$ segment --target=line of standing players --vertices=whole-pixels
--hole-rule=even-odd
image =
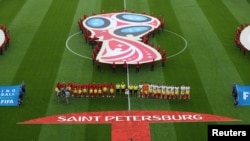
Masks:
[[[140,91],[139,93],[139,97],[142,98],[149,98],[164,99],[171,100],[169,99],[177,100],[175,99],[189,100],[190,98],[190,86],[186,85],[179,85],[181,86],[175,85],[170,85],[160,84],[144,83],[140,83],[139,86]]]
[[[69,82],[67,83],[63,82],[61,83],[57,83],[55,90],[55,92],[56,92],[61,89],[66,89],[70,92],[71,96],[76,97],[96,97],[115,97],[115,87],[113,83],[94,83],[96,82],[90,83],[82,83],[84,84],[74,83]]]
[[[55,88],[55,94],[58,90],[63,89],[67,89],[70,93],[72,97],[87,98],[87,97],[91,98],[100,97],[109,97],[113,98],[117,96],[120,97],[126,96],[144,98],[166,99],[168,100],[172,99],[176,99],[189,100],[190,98],[190,86],[184,85],[179,86],[175,85],[163,85],[147,83],[134,84],[130,84],[128,87],[124,82],[113,84],[115,83],[106,83],[108,82],[100,83],[94,83],[96,82],[88,83],[81,83],[83,84],[69,82],[67,83],[63,82],[61,83],[57,83],[56,87]]]

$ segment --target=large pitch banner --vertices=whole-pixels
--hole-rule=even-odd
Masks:
[[[238,105],[250,105],[250,86],[242,85],[236,85],[236,86],[238,97],[237,96],[238,101]]]
[[[0,86],[0,106],[18,106],[18,99],[19,95],[20,85],[12,85],[10,86]]]

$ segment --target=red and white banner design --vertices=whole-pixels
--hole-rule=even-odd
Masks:
[[[100,61],[100,62],[112,64],[114,62],[117,64],[122,64],[126,61],[127,64],[145,63],[152,62],[153,58],[156,61],[161,59],[160,53],[154,48],[146,44],[141,41],[141,37],[150,33],[157,29],[160,25],[160,21],[157,18],[146,15],[140,14],[131,13],[123,12],[118,13],[113,13],[103,14],[91,16],[87,18],[83,21],[83,25],[87,30],[91,32],[91,38],[99,39],[97,41],[103,42],[101,49],[95,59]]]
[[[22,124],[101,124],[108,123],[131,122],[184,122],[207,122],[228,121],[237,121],[236,119],[227,117],[209,114],[199,113],[188,112],[174,111],[110,111],[102,112],[104,111],[100,112],[91,112],[73,113],[57,115],[49,116],[30,120],[19,123]]]
[[[2,46],[4,44],[5,40],[5,34],[3,30],[1,28],[0,30],[0,46]]]
[[[249,51],[250,51],[250,25],[246,26],[241,32],[240,37],[240,41],[243,46]]]
[[[111,134],[112,136],[112,141],[126,141],[130,140],[143,141],[151,141],[150,130],[149,123],[158,123],[181,122],[210,122],[233,121],[238,121],[237,119],[221,116],[209,114],[199,113],[188,112],[172,111],[107,111],[105,112],[91,112],[73,113],[56,115],[45,117],[30,120],[19,123],[20,124],[107,124],[111,124],[112,128]]]

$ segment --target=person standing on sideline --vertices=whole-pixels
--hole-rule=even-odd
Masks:
[[[163,56],[161,60],[162,62],[162,67],[166,66],[165,65],[166,60],[166,56],[164,56],[164,58]]]
[[[235,83],[233,83],[232,90],[232,96],[235,98],[233,99],[237,99],[237,88]]]
[[[126,61],[124,61],[123,68],[123,73],[126,73],[127,71],[127,65]]]
[[[136,73],[138,73],[140,68],[140,65],[138,61],[135,67],[136,67]]]
[[[22,89],[19,90],[18,101],[18,106],[21,106],[23,102],[23,98],[24,94],[22,90]]]
[[[166,50],[163,50],[161,53],[162,58],[163,57],[166,57],[167,53]]]
[[[161,46],[159,45],[157,45],[156,49],[159,53],[161,49]]]
[[[155,59],[153,59],[151,63],[150,70],[150,71],[154,71],[155,61]]]
[[[97,61],[97,70],[100,71],[101,71],[101,63],[98,59]]]
[[[112,67],[112,72],[115,73],[116,71],[116,66],[115,62],[113,62]]]
[[[93,65],[94,67],[96,62],[96,57],[93,53],[92,55],[92,59]]]
[[[23,94],[24,97],[26,93],[26,85],[23,80],[20,87],[21,87],[21,90]]]

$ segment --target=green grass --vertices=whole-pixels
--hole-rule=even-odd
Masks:
[[[5,24],[10,31],[11,37],[10,49],[4,52],[4,56],[0,56],[0,85],[20,84],[23,79],[27,85],[27,96],[22,107],[0,107],[1,139],[11,141],[21,140],[26,141],[66,141],[70,140],[75,141],[83,140],[100,141],[111,141],[111,125],[106,124],[101,125],[21,125],[17,123],[35,118],[58,114],[77,112],[121,110],[128,110],[127,98],[103,99],[72,99],[70,106],[57,102],[54,96],[54,87],[57,82],[75,82],[79,83],[100,82],[127,82],[127,75],[123,74],[120,67],[117,74],[113,74],[109,65],[104,65],[102,74],[93,66],[91,60],[77,56],[69,51],[65,46],[67,38],[79,31],[77,21],[85,14],[100,13],[101,11],[112,12],[114,8],[121,11],[124,7],[124,1],[110,0],[78,0],[74,1],[58,0],[39,0],[35,1],[27,0],[0,0],[0,24]],[[176,84],[187,84],[191,86],[191,100],[187,102],[165,101],[160,100],[131,98],[131,110],[175,110],[197,112],[220,115],[240,119],[240,122],[231,122],[225,123],[217,122],[213,124],[249,124],[250,120],[248,115],[249,107],[234,107],[231,95],[231,85],[235,82],[241,84],[250,84],[249,65],[250,56],[248,52],[245,57],[236,47],[233,41],[236,28],[239,24],[249,23],[250,4],[248,0],[237,1],[231,0],[216,0],[212,1],[202,0],[126,0],[126,7],[129,11],[134,10],[139,13],[145,11],[149,14],[161,15],[166,20],[166,27],[165,31],[149,40],[157,45],[161,45],[162,49],[166,49],[169,56],[176,53],[185,47],[185,41],[171,32],[173,32],[185,38],[188,47],[180,54],[167,60],[166,67],[162,68],[158,61],[154,72],[149,72],[149,65],[145,64],[141,66],[140,74],[136,74],[133,66],[129,66],[129,84],[135,84],[141,82]],[[180,141],[207,140],[207,125],[212,123],[150,123],[151,141],[158,141],[167,139],[173,141]],[[72,37],[68,44],[72,50],[87,57],[91,57],[91,47],[86,44],[80,33]]]

